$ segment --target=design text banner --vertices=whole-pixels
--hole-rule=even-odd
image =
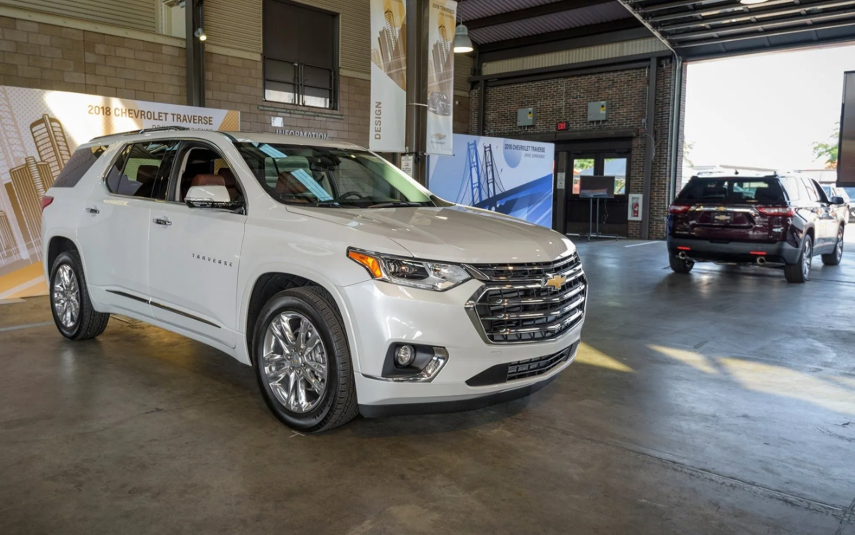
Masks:
[[[453,42],[455,31],[457,2],[453,0],[430,0],[428,58],[428,95],[427,102],[428,108],[426,128],[427,132],[427,153],[438,155],[453,155],[453,103],[454,63]]]
[[[84,94],[0,86],[0,300],[44,294],[47,290],[42,263],[41,200],[78,146],[98,136],[160,126],[182,126],[193,129],[238,131],[240,127],[240,114],[234,111],[165,104]]]
[[[380,152],[405,152],[406,105],[406,10],[404,0],[370,0],[371,38],[371,96],[370,149]]]

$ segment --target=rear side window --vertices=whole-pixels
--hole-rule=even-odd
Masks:
[[[160,200],[164,200],[167,194],[169,177],[178,142],[173,140],[164,140],[155,142],[134,144],[127,147],[121,152],[107,178],[107,187],[112,193],[129,196]]]
[[[757,203],[782,202],[786,200],[780,183],[777,179],[737,178],[700,178],[696,177],[691,179],[679,195],[678,199],[687,201],[738,204],[743,203]]]
[[[83,177],[106,150],[108,146],[94,146],[90,147],[77,149],[65,165],[53,183],[51,187],[74,187]]]

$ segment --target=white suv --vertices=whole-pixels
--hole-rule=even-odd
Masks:
[[[364,416],[443,412],[477,408],[527,395],[548,383],[574,360],[586,307],[586,280],[573,243],[553,231],[503,215],[444,202],[377,155],[354,145],[265,134],[228,133],[164,128],[97,138],[78,148],[43,200],[44,258],[55,322],[62,335],[73,340],[91,339],[104,331],[111,313],[126,315],[189,337],[220,350],[254,368],[268,407],[285,424],[303,431],[320,431],[344,424],[361,412]]]

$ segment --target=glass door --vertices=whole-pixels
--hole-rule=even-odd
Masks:
[[[627,220],[630,159],[630,151],[595,152],[570,152],[568,159],[572,161],[573,176],[572,183],[567,192],[566,233],[588,233],[592,210],[595,219],[597,215],[596,202],[579,196],[582,176],[614,176],[615,183],[613,199],[601,199],[599,206],[599,231],[604,234],[627,236],[628,231]]]

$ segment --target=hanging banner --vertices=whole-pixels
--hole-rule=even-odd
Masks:
[[[46,294],[47,290],[42,263],[41,220],[41,200],[78,146],[98,136],[161,126],[182,126],[193,129],[238,131],[240,127],[240,113],[234,111],[164,104],[75,93],[0,86],[0,300]]]
[[[844,88],[840,127],[840,135],[838,153],[837,186],[844,187],[855,187],[855,71],[851,71],[844,74]]]
[[[370,0],[371,34],[371,94],[370,149],[379,152],[405,152],[406,104],[406,10],[404,0]]]
[[[428,61],[427,138],[427,154],[453,155],[453,102],[454,64],[453,41],[455,33],[457,2],[453,0],[430,0]]]

